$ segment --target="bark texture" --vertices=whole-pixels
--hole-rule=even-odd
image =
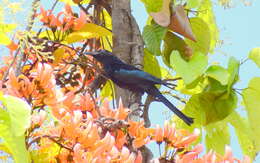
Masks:
[[[143,69],[143,49],[144,45],[139,28],[135,19],[132,15],[131,12],[130,0],[112,0],[112,16],[113,48],[113,53],[117,55],[121,59],[125,62],[133,65],[140,69]],[[137,113],[140,108],[141,100],[141,94],[134,93],[127,90],[116,87],[116,92],[117,104],[120,98],[125,106],[129,107],[132,111],[130,118],[138,122],[141,118],[141,115]],[[142,149],[143,162],[145,163],[150,162],[153,156],[151,151],[146,147],[144,146]]]
[[[112,22],[113,30],[112,28],[113,36],[113,53],[115,54],[126,63],[131,64],[141,69],[143,68],[143,42],[141,36],[140,31],[136,22],[134,18],[131,13],[130,0],[112,0]],[[116,91],[117,103],[121,97],[124,106],[128,107],[133,110],[138,109],[141,102],[141,95],[133,93],[124,89],[116,87]],[[141,119],[136,115],[132,114],[132,118],[136,120]]]

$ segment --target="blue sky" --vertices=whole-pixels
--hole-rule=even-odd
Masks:
[[[209,60],[210,62],[217,61],[222,65],[226,67],[229,56],[235,56],[238,60],[242,60],[246,58],[250,50],[255,47],[260,47],[260,22],[259,18],[260,14],[260,1],[253,1],[252,6],[246,6],[240,1],[236,1],[233,8],[225,9],[215,3],[213,7],[215,13],[216,19],[217,24],[220,31],[220,38],[223,42],[222,46],[217,47],[214,55],[210,55]],[[239,88],[246,88],[248,83],[252,77],[260,77],[260,70],[253,62],[249,60],[241,66],[240,71],[240,82],[234,87]],[[150,114],[151,120],[153,124],[158,124],[163,125],[165,118],[166,120],[166,115],[164,112],[168,110],[165,106],[159,103],[154,103],[151,105]],[[148,16],[142,3],[138,0],[132,0],[132,8],[133,14],[137,20],[141,30],[144,26],[146,22]],[[233,129],[231,129],[231,146],[233,150],[234,155],[239,158],[242,158],[242,153],[241,151]],[[158,156],[158,146],[155,144],[149,146]],[[254,162],[260,162],[260,156],[258,156]]]

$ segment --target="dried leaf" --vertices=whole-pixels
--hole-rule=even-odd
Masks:
[[[192,31],[190,23],[188,18],[186,14],[182,5],[178,5],[174,7],[174,10],[171,17],[171,22],[169,26],[169,30],[170,29],[179,34],[191,40],[196,42],[196,39]]]
[[[163,0],[163,4],[162,9],[158,12],[150,12],[150,14],[153,18],[156,23],[164,27],[167,27],[170,23],[170,10],[169,6],[170,4],[170,0]]]

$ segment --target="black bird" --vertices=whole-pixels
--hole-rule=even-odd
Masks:
[[[150,95],[162,102],[172,111],[187,124],[190,125],[193,123],[193,118],[188,117],[175,107],[171,102],[166,99],[156,87],[155,85],[158,84],[166,86],[168,86],[170,83],[165,82],[160,79],[133,66],[125,63],[115,56],[110,52],[105,50],[99,50],[101,51],[93,52],[89,52],[85,53],[92,56],[99,62],[103,65],[104,73],[103,75],[110,79],[117,85],[122,88],[124,88],[134,92],[138,92],[143,94],[145,92]]]

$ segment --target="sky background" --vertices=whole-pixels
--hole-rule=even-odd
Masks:
[[[227,66],[228,58],[232,55],[240,61],[246,59],[251,48],[260,47],[260,1],[258,0],[252,1],[252,6],[245,6],[243,2],[238,0],[233,2],[232,8],[225,9],[221,6],[216,3],[213,3],[213,9],[215,14],[216,20],[219,30],[220,38],[223,42],[222,45],[217,47],[214,54],[209,56],[209,62],[219,62],[223,66]],[[260,77],[260,70],[250,59],[240,67],[240,80],[235,86],[235,88],[246,88],[249,82],[252,77]],[[154,102],[150,107],[151,107],[149,111],[150,119],[153,124],[159,124],[162,126],[167,116],[165,113],[169,110],[162,104]],[[145,25],[148,16],[146,12],[143,4],[138,0],[132,0],[132,12],[137,21],[139,25],[141,30],[142,30]],[[239,145],[238,141],[235,135],[234,129],[231,128],[231,145],[234,155],[238,158],[242,158],[243,156],[241,151]],[[158,157],[158,147],[155,142],[149,146]],[[260,162],[260,158],[259,154],[254,162]],[[241,115],[245,114],[240,111]]]

